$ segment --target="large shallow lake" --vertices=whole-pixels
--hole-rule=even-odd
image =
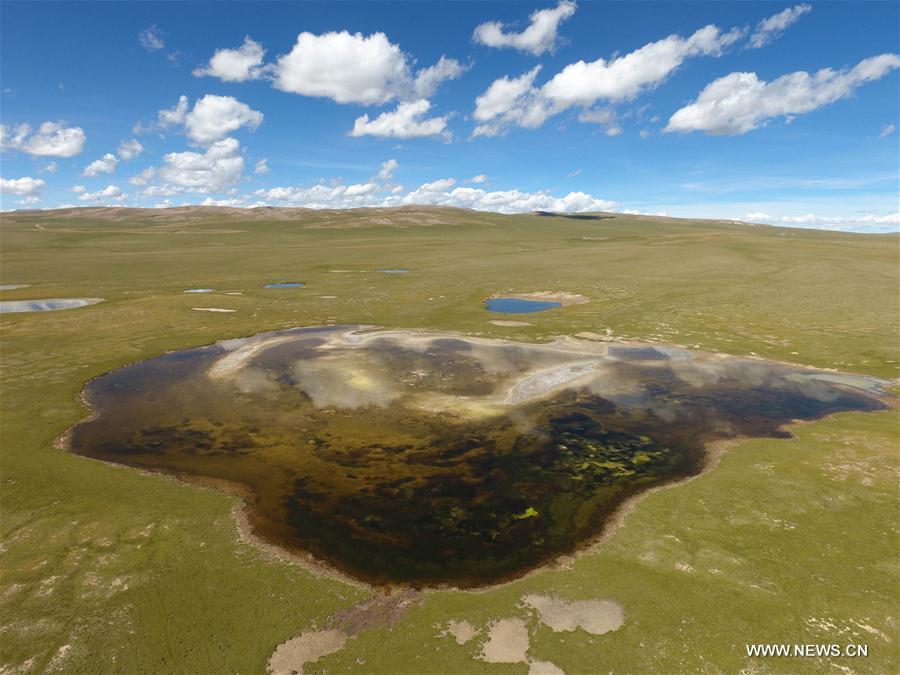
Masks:
[[[738,436],[783,436],[781,425],[793,419],[813,419],[838,410],[880,410],[883,381],[654,345],[591,343],[566,340],[540,345],[444,335],[340,326],[281,331],[168,354],[115,371],[89,382],[84,394],[98,415],[72,429],[70,449],[83,455],[192,478],[214,478],[243,486],[249,496],[251,525],[260,536],[287,549],[309,552],[352,576],[374,583],[477,586],[511,578],[580,546],[600,533],[615,509],[631,494],[700,471],[711,442]]]

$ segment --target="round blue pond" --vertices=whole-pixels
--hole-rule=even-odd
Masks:
[[[513,314],[538,312],[561,307],[563,303],[556,301],[533,300],[518,298],[504,297],[485,299],[485,304],[488,311]]]

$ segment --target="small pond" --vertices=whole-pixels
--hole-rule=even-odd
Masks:
[[[189,289],[182,292],[186,293],[211,293],[216,290],[212,288],[197,288],[195,289]]]
[[[510,297],[498,297],[496,298],[490,298],[484,301],[488,311],[502,313],[515,314],[539,312],[551,309],[562,307],[562,303],[558,301],[538,300]]]
[[[76,299],[52,299],[9,301],[0,301],[0,313],[13,313],[63,310],[82,307],[95,304],[101,302],[102,298],[78,298]]]
[[[389,274],[398,274],[407,273],[411,270],[402,268],[391,268],[389,269],[380,269],[376,271]]]
[[[273,282],[275,283],[266,284],[263,288],[272,289],[291,288],[304,287],[306,283],[300,282]]]

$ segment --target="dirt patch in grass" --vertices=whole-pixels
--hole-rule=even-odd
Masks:
[[[488,640],[483,645],[479,659],[488,663],[526,663],[529,644],[529,637],[526,622],[519,618],[508,618],[494,621],[488,628]]]
[[[530,594],[523,597],[524,603],[537,611],[541,621],[555,632],[572,631],[580,628],[594,635],[599,635],[619,629],[624,624],[624,611],[619,604],[611,600],[601,599],[566,601],[554,596],[546,596],[535,594]]]

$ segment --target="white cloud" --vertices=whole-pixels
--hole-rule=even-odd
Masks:
[[[108,185],[103,189],[94,193],[85,192],[83,186],[80,191],[73,187],[73,191],[80,192],[79,200],[84,201],[89,201],[94,202],[106,200],[107,202],[118,201],[122,201],[127,198],[127,195],[122,193],[120,187],[113,185]]]
[[[889,136],[893,134],[896,130],[896,124],[888,124],[883,126],[879,134],[879,138],[884,138]]]
[[[478,188],[458,186],[455,178],[445,178],[425,183],[413,190],[404,192],[401,187],[388,183],[398,165],[395,160],[389,160],[382,165],[378,174],[366,183],[350,184],[320,184],[310,187],[279,187],[255,191],[254,196],[263,204],[291,205],[312,208],[331,208],[386,207],[419,204],[443,205],[506,213],[513,213],[540,210],[564,212],[576,212],[610,210],[615,202],[599,199],[582,192],[572,192],[560,198],[546,192],[531,193],[518,190],[488,191]]]
[[[442,55],[437,63],[432,66],[419,70],[415,77],[414,88],[416,95],[422,98],[430,97],[436,92],[440,83],[446,80],[458,79],[463,74],[467,68],[455,60]]]
[[[278,58],[275,68],[275,87],[284,91],[315,97],[327,97],[339,103],[381,104],[393,98],[409,78],[407,58],[398,46],[390,43],[385,34],[379,32],[366,37],[359,33],[352,34],[346,31],[317,34],[301,32],[291,52]]]
[[[554,108],[563,109],[573,105],[590,106],[600,99],[615,101],[631,99],[643,90],[657,86],[676,70],[689,57],[704,55],[720,55],[723,49],[739,38],[741,32],[734,30],[724,34],[715,25],[707,25],[686,38],[674,35],[646,45],[628,54],[610,60],[600,59],[590,62],[579,61],[567,66],[542,87],[542,94],[553,104]]]
[[[262,175],[270,173],[270,168],[268,166],[266,157],[256,163],[254,167],[254,174]]]
[[[54,174],[58,171],[58,166],[56,162],[52,161],[45,165],[42,171],[47,173]]]
[[[45,181],[41,179],[36,179],[29,177],[23,177],[16,179],[6,179],[0,178],[0,193],[22,196],[35,196],[39,194],[45,185]]]
[[[108,153],[101,158],[90,163],[84,170],[82,175],[86,177],[93,177],[101,173],[105,173],[110,174],[114,172],[118,164],[118,160],[115,155]]]
[[[131,139],[120,143],[117,149],[118,154],[121,159],[128,161],[140,155],[143,150],[143,146],[137,139]]]
[[[494,81],[483,94],[477,97],[474,118],[480,123],[473,132],[473,136],[493,136],[501,133],[507,124],[515,124],[528,127],[538,126],[545,120],[539,107],[536,115],[529,113],[528,100],[534,98],[533,82],[541,69],[539,65],[517,78],[502,77]],[[540,122],[534,124],[536,117]]]
[[[576,177],[582,174],[582,170],[583,169],[579,168],[569,173],[566,175],[569,177]]]
[[[615,102],[632,99],[643,91],[657,86],[672,74],[689,57],[704,55],[718,55],[741,36],[741,31],[735,29],[723,34],[715,25],[707,25],[686,38],[675,34],[648,44],[628,54],[607,60],[601,58],[591,62],[580,61],[570,64],[539,88],[533,86],[534,80],[540,69],[540,65],[517,78],[504,77],[497,80],[476,100],[475,119],[481,123],[473,132],[473,136],[491,136],[502,133],[510,124],[530,129],[542,125],[547,118],[577,105],[585,110],[601,100]]]
[[[136,186],[142,186],[148,184],[156,176],[157,170],[153,167],[148,167],[136,175],[129,179],[129,183]]]
[[[742,219],[748,222],[794,227],[846,231],[889,232],[899,231],[900,227],[900,212],[879,215],[873,214],[850,216],[821,216],[811,213],[796,215],[772,215],[762,212],[753,212],[745,215]]]
[[[780,36],[785,30],[802,16],[812,10],[812,6],[804,3],[784,10],[759,22],[754,32],[749,39],[749,46],[753,48],[759,48],[771,42]]]
[[[159,51],[165,47],[164,37],[162,31],[154,25],[139,32],[138,37],[140,44],[146,51],[151,52]]]
[[[382,163],[378,173],[378,178],[384,181],[388,181],[392,179],[394,173],[399,166],[399,163],[393,158]]]
[[[262,66],[264,58],[265,51],[261,44],[246,36],[241,47],[234,49],[220,49],[215,51],[207,66],[195,69],[192,74],[196,77],[209,76],[218,78],[227,82],[239,82],[261,78],[265,72]]]
[[[466,69],[455,60],[442,56],[436,64],[413,74],[409,57],[383,33],[377,32],[368,36],[341,31],[318,35],[307,32],[300,33],[294,46],[290,52],[279,57],[273,65],[266,68],[277,89],[307,96],[328,98],[338,103],[355,103],[367,105],[382,104],[396,98],[405,101],[426,98],[432,95],[442,80],[458,78]]]
[[[443,186],[444,181],[434,181],[400,197],[389,197],[384,205],[422,204],[452,206],[502,213],[515,213],[535,211],[572,212],[605,211],[614,207],[614,202],[598,199],[584,192],[571,192],[562,197],[556,197],[546,192],[531,193],[518,190],[498,191],[487,191],[478,188],[464,187],[457,187],[447,190],[436,189]]]
[[[76,186],[70,187],[71,191],[77,194],[81,194],[86,192],[86,188],[84,186],[78,185],[74,185]]]
[[[239,198],[215,199],[208,197],[201,202],[201,206],[213,206],[236,207],[244,206],[244,200]]]
[[[598,109],[592,109],[583,111],[579,116],[579,121],[589,123],[594,123],[604,127],[604,133],[608,136],[616,136],[622,134],[622,128],[618,125],[616,112],[610,108],[602,108]]]
[[[185,120],[188,106],[188,96],[181,95],[175,107],[171,109],[165,109],[158,111],[158,123],[160,127],[165,128],[170,126],[183,124]]]
[[[576,3],[569,0],[561,0],[555,8],[536,10],[529,16],[530,22],[529,26],[519,33],[505,31],[503,23],[496,21],[487,22],[477,26],[473,34],[473,41],[487,46],[499,48],[508,47],[528,52],[536,56],[553,51],[556,45],[559,24],[571,17],[576,11]]]
[[[83,150],[86,139],[84,131],[79,127],[67,128],[60,123],[47,121],[41,124],[37,131],[33,133],[29,124],[20,124],[14,129],[5,125],[0,125],[0,148],[23,151],[34,156],[71,157],[80,154]]]
[[[487,177],[484,173],[471,177],[468,182],[476,184],[480,184],[487,181]]]
[[[207,95],[196,101],[193,108],[185,117],[185,127],[188,137],[201,146],[207,146],[244,126],[253,131],[261,124],[264,115],[260,112],[252,109],[247,105],[229,96]]]
[[[693,103],[674,112],[664,131],[673,132],[703,131],[715,135],[730,135],[743,134],[765,124],[772,118],[805,113],[849,96],[863,83],[879,79],[900,66],[900,57],[893,54],[883,54],[860,61],[853,69],[822,69],[813,74],[802,71],[787,74],[769,82],[760,79],[753,72],[735,72],[713,81],[703,89]]]
[[[378,200],[374,197],[380,186],[372,183],[362,183],[347,185],[336,185],[332,186],[321,184],[307,188],[297,187],[279,187],[258,191],[254,194],[267,202],[272,202],[302,206],[308,208],[351,208],[377,205]]]
[[[443,116],[428,118],[424,117],[431,107],[431,103],[425,99],[420,99],[415,101],[400,103],[394,111],[383,113],[371,121],[367,113],[356,119],[349,135],[354,137],[367,136],[388,137],[404,139],[418,137],[439,137],[447,141],[452,137],[447,127],[448,116]]]
[[[158,171],[158,175],[165,183],[194,191],[210,193],[220,192],[238,181],[242,175],[244,160],[240,153],[239,142],[233,138],[226,138],[215,142],[204,153],[192,152],[183,152],[169,153],[164,156],[164,164]],[[159,190],[154,190],[154,194],[165,194]]]
[[[173,108],[159,110],[157,114],[157,121],[146,125],[138,121],[134,126],[131,133],[138,134],[146,134],[159,131],[164,131],[170,127],[184,124],[184,121],[187,114],[189,103],[187,96],[181,95]]]
[[[163,131],[174,126],[183,126],[186,134],[196,145],[207,146],[242,127],[255,131],[263,120],[263,114],[230,96],[206,95],[194,102],[193,108],[189,110],[189,101],[187,96],[182,95],[174,108],[159,110],[156,123],[145,126],[139,123],[133,130],[136,134]]]

